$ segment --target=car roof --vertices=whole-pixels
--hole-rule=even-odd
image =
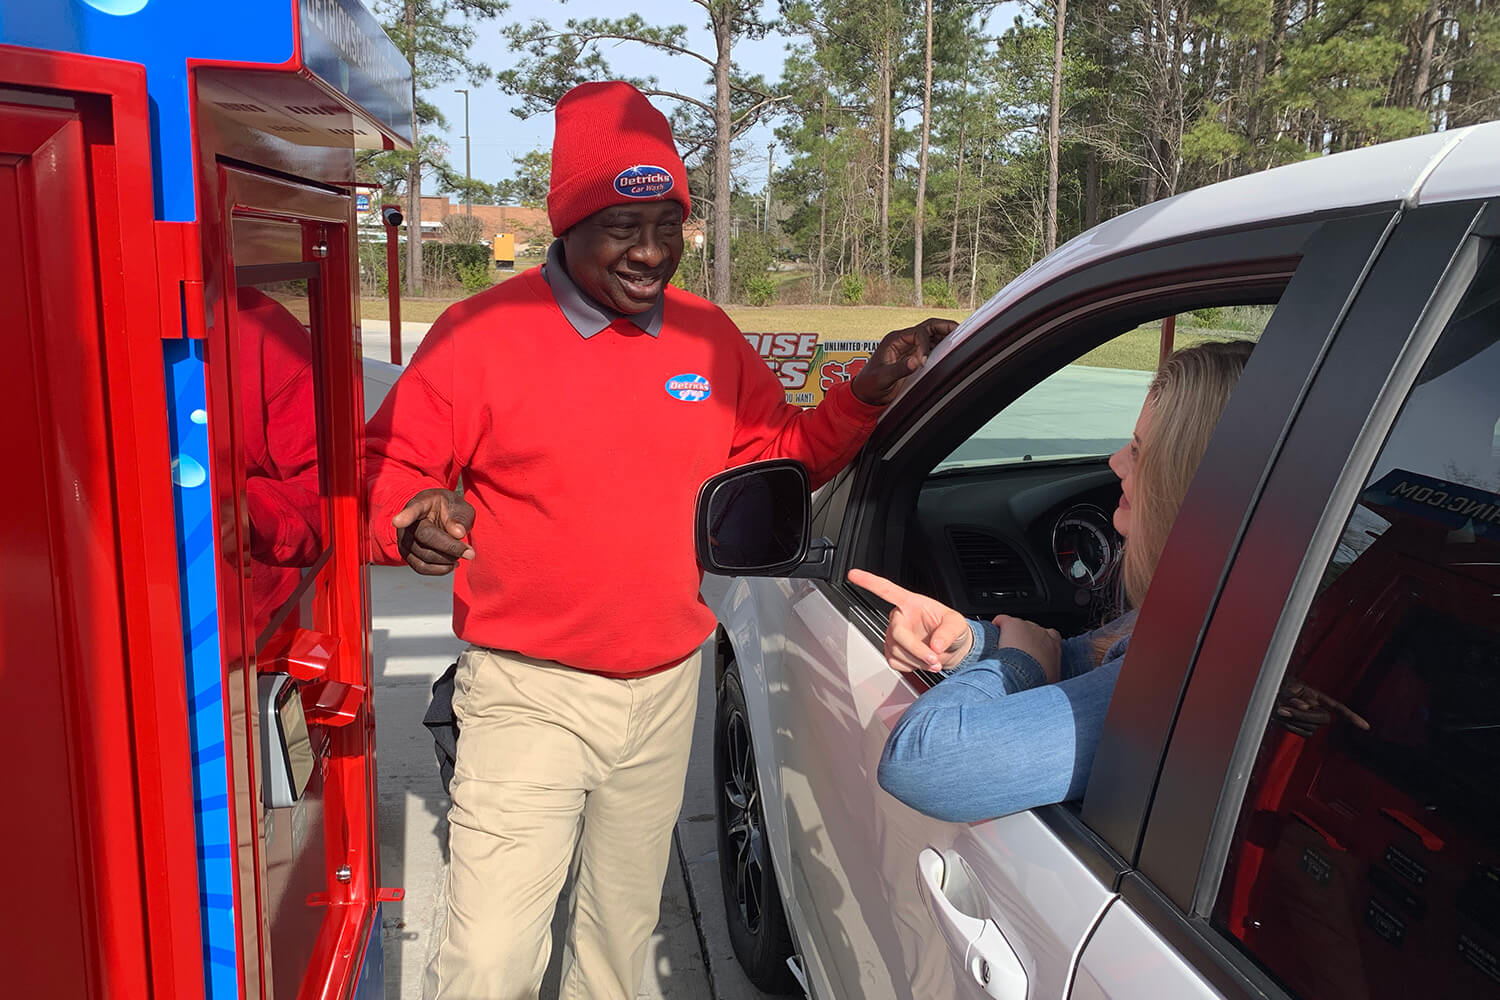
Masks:
[[[1146,205],[1109,220],[1072,239],[1019,275],[965,320],[938,348],[913,383],[934,363],[985,327],[993,317],[1038,289],[1080,269],[1125,253],[1213,232],[1245,228],[1316,213],[1381,204],[1422,205],[1500,195],[1500,120],[1324,156],[1226,180]]]

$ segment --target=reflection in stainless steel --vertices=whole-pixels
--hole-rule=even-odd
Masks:
[[[240,449],[245,461],[252,632],[257,634],[295,590],[301,577],[300,568],[313,565],[324,550],[327,536],[319,478],[312,340],[308,330],[287,306],[258,287],[242,287],[237,291],[238,351],[242,376]]]
[[[239,285],[232,302],[235,311],[231,347],[235,355],[237,436],[234,445],[244,466],[237,560],[245,581],[248,657],[236,659],[229,683],[238,712],[232,732],[249,734],[236,760],[236,823],[240,846],[242,898],[259,899],[260,919],[244,919],[245,954],[261,953],[264,980],[246,995],[285,998],[295,996],[327,911],[307,903],[311,895],[326,888],[323,764],[329,751],[326,734],[310,726],[301,767],[311,772],[294,805],[277,809],[271,800],[262,801],[259,777],[270,763],[262,752],[260,729],[278,722],[244,703],[244,689],[255,691],[258,677],[278,666],[263,656],[270,632],[284,636],[289,628],[311,626],[311,577],[324,563],[330,535],[318,450],[321,391],[318,386],[321,327],[316,278]],[[272,225],[253,230],[256,236],[284,236]],[[303,697],[289,680],[293,700]]]

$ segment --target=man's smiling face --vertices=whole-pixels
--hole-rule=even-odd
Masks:
[[[591,298],[621,314],[634,315],[646,312],[654,305],[677,268],[684,250],[682,205],[676,199],[613,205],[591,215],[569,229],[562,237],[567,271],[576,285]]]

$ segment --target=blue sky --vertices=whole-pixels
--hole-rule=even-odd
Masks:
[[[551,145],[553,130],[552,114],[546,113],[524,120],[510,113],[516,102],[492,83],[469,89],[472,174],[488,183],[514,175],[513,157]],[[511,9],[494,21],[478,22],[474,56],[498,71],[516,60],[500,30],[502,25],[542,18],[558,28],[571,18],[618,17],[629,11],[616,0],[542,0],[538,2],[511,0]],[[709,100],[711,67],[691,58],[663,54],[634,43],[607,43],[599,49],[620,76],[655,76],[663,89],[676,90]],[[688,28],[688,47],[711,57],[714,46],[703,9],[691,0],[664,0],[651,9],[649,20],[658,25],[681,24]],[[736,144],[736,175],[751,192],[762,188],[766,174],[766,149],[774,138],[772,125],[763,123],[750,130]],[[735,59],[742,71],[762,74],[769,82],[779,80],[789,38],[774,32],[759,41],[742,41],[736,46]],[[464,98],[452,89],[468,85],[460,79],[426,96],[447,116],[450,126],[443,135],[449,146],[449,162],[461,170],[464,162],[463,124]],[[993,30],[1007,24],[1023,9],[1021,3],[1001,2],[988,16]],[[771,21],[778,11],[774,0],[764,0],[762,16]],[[670,114],[672,101],[658,97],[657,105]],[[785,165],[785,153],[778,149],[774,155],[778,166]]]
[[[490,182],[513,175],[512,157],[552,143],[553,121],[550,113],[523,120],[510,113],[516,102],[492,83],[482,87],[470,87],[470,123],[473,176]],[[664,56],[628,42],[601,48],[610,65],[623,76],[656,76],[664,89],[675,89],[701,98],[710,95],[710,68],[694,59]],[[497,20],[505,24],[542,18],[559,27],[569,18],[620,17],[623,10],[618,0],[579,0],[530,3],[512,1],[512,7]],[[682,24],[688,26],[690,47],[711,57],[713,44],[703,9],[689,0],[667,0],[652,9],[651,20],[659,24]],[[742,42],[736,49],[736,61],[745,71],[762,73],[769,81],[779,79],[787,41],[784,36],[772,35],[760,41]],[[449,162],[462,170],[464,159],[463,127],[464,97],[451,89],[467,85],[459,80],[442,90],[425,95],[446,115],[451,125],[445,135],[450,148]],[[478,23],[474,55],[498,71],[515,60],[495,21]],[[769,127],[753,129],[743,140],[743,148],[755,152],[745,160],[753,189],[765,173],[765,147],[772,137]],[[670,100],[657,99],[658,106],[670,114]],[[775,15],[776,4],[765,4],[767,18]]]

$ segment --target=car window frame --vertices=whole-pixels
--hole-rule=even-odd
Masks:
[[[1146,819],[1197,649],[1270,468],[1312,380],[1349,307],[1394,228],[1398,212],[1394,206],[1323,223],[1308,240],[1304,258],[1225,409],[1175,521],[1132,635],[1129,665],[1113,695],[1095,765],[1083,802],[1083,819],[1136,868]]]
[[[1002,366],[1036,364],[1050,343],[1056,356],[1059,331],[1067,330],[1066,343],[1076,348],[1089,338],[1077,324],[1099,323],[1107,315],[1114,330],[1118,316],[1138,308],[1143,318],[1179,298],[1185,306],[1239,284],[1250,288],[1276,274],[1288,275],[1326,300],[1344,276],[1352,286],[1385,236],[1398,205],[1384,205],[1288,220],[1245,230],[1215,233],[1176,243],[1137,250],[1064,276],[998,315],[947,356],[886,414],[857,462],[848,485],[847,510],[836,541],[833,580],[818,583],[827,598],[877,646],[881,646],[886,614],[872,598],[843,581],[850,566],[873,566],[869,553],[891,545],[892,518],[885,512],[902,501],[903,488],[890,485],[903,464],[915,464],[923,450],[923,423],[1002,378],[1011,381],[1018,394],[1037,379],[995,374]],[[1132,864],[1173,713],[1153,717],[1146,743],[1155,746],[1135,767],[1134,796],[1112,795],[1110,822],[1087,821],[1088,796],[1082,814],[1066,806],[1050,806],[1036,811],[1105,883],[1114,888]],[[1334,331],[1348,291],[1326,307],[1327,330],[1311,339],[1314,357]],[[1240,485],[1239,501],[1248,512],[1259,474]],[[1303,375],[1282,393],[1289,422]],[[1275,314],[1261,342],[1300,339],[1277,333]],[[905,497],[914,497],[920,477],[904,486]],[[1116,725],[1112,740],[1121,745],[1129,735]],[[1230,529],[1223,541],[1226,546],[1238,532]],[[1114,750],[1101,745],[1101,759]],[[1267,346],[1266,351],[1297,352]],[[1261,366],[1275,373],[1275,363]]]
[[[1121,885],[1122,897],[1227,996],[1288,997],[1286,991],[1209,922],[1239,810],[1275,695],[1340,532],[1419,371],[1478,267],[1477,241],[1500,233],[1500,202],[1468,201],[1405,210],[1341,322],[1275,457],[1235,558],[1226,565],[1218,601],[1195,650],[1132,872]],[[1290,501],[1299,493],[1325,493],[1327,502],[1298,510]],[[1230,662],[1234,669],[1199,673],[1197,663]],[[1330,453],[1349,456],[1334,468],[1325,459]]]

